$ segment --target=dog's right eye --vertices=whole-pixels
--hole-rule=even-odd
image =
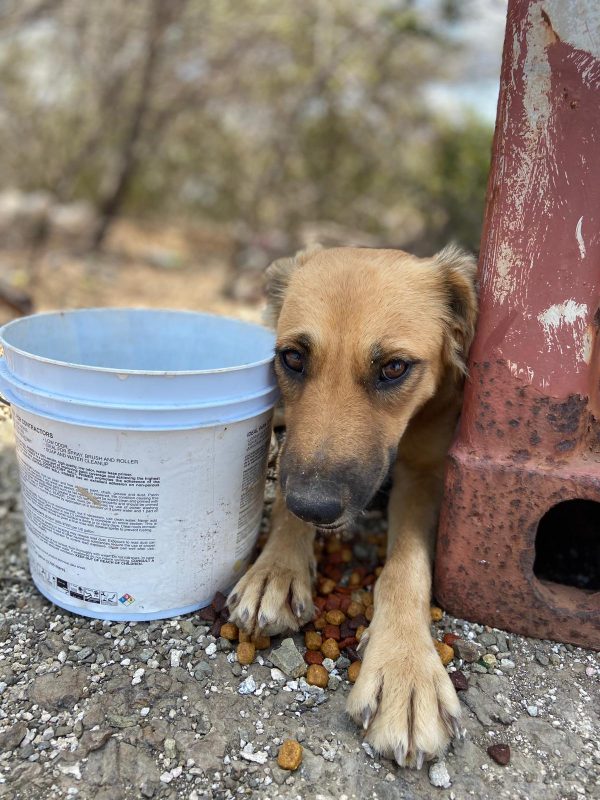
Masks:
[[[281,352],[280,357],[285,367],[296,373],[302,373],[304,370],[304,357],[302,353],[293,349],[289,349]]]

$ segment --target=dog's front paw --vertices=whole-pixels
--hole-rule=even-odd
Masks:
[[[269,635],[290,631],[296,631],[313,618],[314,614],[311,587],[311,570],[309,564],[287,564],[282,560],[277,561],[271,557],[259,559],[240,580],[228,598],[227,603],[230,610],[230,619],[242,629],[250,633],[262,632]]]
[[[421,767],[424,761],[442,755],[452,736],[461,737],[460,706],[456,693],[431,640],[424,635],[414,639],[401,639],[399,630],[370,630],[366,652],[359,676],[347,701],[347,710],[354,720],[366,730],[366,739],[377,752],[395,759],[399,765]]]

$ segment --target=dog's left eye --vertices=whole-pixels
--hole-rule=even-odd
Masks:
[[[393,359],[384,365],[380,370],[379,379],[384,382],[394,382],[406,375],[410,367],[410,363],[401,359]]]
[[[304,369],[304,357],[302,353],[293,349],[289,349],[281,352],[280,357],[284,365],[290,370],[297,373],[302,373]]]

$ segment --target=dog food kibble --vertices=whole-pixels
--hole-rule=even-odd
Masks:
[[[271,640],[269,636],[261,635],[253,636],[251,640],[257,650],[263,650],[269,648],[271,645]]]
[[[334,639],[338,642],[341,638],[341,634],[339,626],[327,624],[323,629],[323,635],[324,639]]]
[[[452,647],[455,641],[460,638],[458,635],[451,633],[446,633],[443,637],[443,642],[448,645]]]
[[[240,642],[237,647],[237,654],[238,662],[242,665],[250,665],[254,660],[256,650],[255,645],[251,642]]]
[[[357,641],[360,641],[364,633],[367,629],[366,626],[362,625],[356,629],[355,633],[355,637]]]
[[[329,674],[323,665],[313,664],[308,667],[306,675],[306,682],[311,685],[314,685],[323,688],[327,687],[329,678]]]
[[[357,660],[357,661],[352,662],[348,668],[348,679],[352,684],[356,681],[359,675],[361,667],[361,661]]]
[[[343,548],[341,551],[341,559],[342,563],[350,563],[352,560],[352,550],[349,548]]]
[[[326,620],[324,616],[318,616],[314,621],[314,626],[317,631],[324,629],[327,624]]]
[[[303,750],[301,745],[295,740],[288,739],[283,742],[278,752],[277,763],[281,769],[293,771],[297,769],[302,762]]]
[[[314,665],[312,664],[320,665],[323,663],[324,657],[320,650],[306,650],[304,657],[305,662],[309,665]]]
[[[335,610],[339,610],[341,603],[341,599],[339,595],[335,594],[330,594],[326,599],[325,607],[325,611]]]
[[[332,579],[326,578],[321,583],[319,588],[322,595],[326,595],[330,594],[334,590],[336,586],[336,582]]]
[[[497,764],[504,766],[510,762],[511,753],[509,744],[499,743],[494,745],[490,745],[487,749],[488,754]]]
[[[448,665],[452,661],[454,657],[454,652],[452,648],[448,645],[442,642],[434,640],[434,645],[441,659],[444,666]]]
[[[430,611],[430,616],[432,621],[436,622],[441,620],[443,616],[443,612],[441,608],[435,606],[431,606]]]
[[[321,651],[324,656],[331,659],[335,661],[340,656],[340,652],[338,644],[336,640],[332,638],[327,638],[323,643],[321,647]]]
[[[372,621],[374,613],[374,609],[373,605],[371,605],[366,608],[365,612],[365,616],[368,622]]]
[[[341,625],[345,621],[346,617],[344,613],[338,609],[334,610],[327,611],[326,616],[325,614],[326,621],[330,624],[337,626]]]
[[[360,603],[352,601],[348,607],[346,613],[349,618],[353,618],[359,615],[364,613],[364,606]]]
[[[250,642],[251,640],[251,635],[246,632],[240,629],[239,634],[239,642],[242,643]]]
[[[316,651],[320,649],[322,642],[322,638],[321,634],[315,631],[309,631],[305,633],[305,644],[308,649]]]
[[[349,580],[349,585],[352,587],[357,587],[361,585],[362,581],[360,573],[356,571],[351,573]]]
[[[220,636],[231,641],[237,640],[239,635],[239,631],[236,625],[230,622],[224,623],[221,627]]]
[[[352,601],[351,602],[351,597],[347,595],[343,595],[341,599],[340,605],[340,609],[343,613],[347,615],[347,611]]]

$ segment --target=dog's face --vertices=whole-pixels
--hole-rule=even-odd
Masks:
[[[395,459],[398,444],[412,417],[435,393],[443,380],[458,381],[473,333],[476,300],[473,285],[473,261],[455,249],[446,250],[433,259],[419,259],[400,251],[346,248],[308,252],[273,264],[268,273],[270,306],[277,325],[276,370],[285,406],[287,437],[280,464],[280,482],[289,511],[321,528],[338,528],[366,506],[387,475]]]

